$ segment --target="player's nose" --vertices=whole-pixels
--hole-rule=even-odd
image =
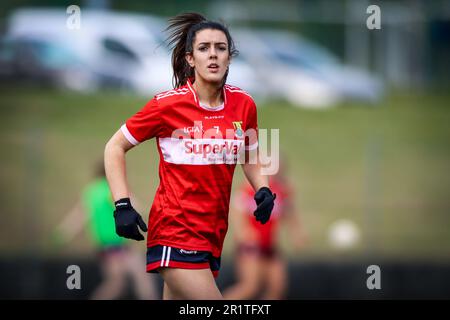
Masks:
[[[217,57],[217,50],[213,47],[215,46],[211,46],[210,51],[210,58]]]

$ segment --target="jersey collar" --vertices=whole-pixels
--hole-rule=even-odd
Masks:
[[[200,103],[198,96],[196,92],[193,88],[192,84],[191,79],[188,79],[187,81],[187,85],[192,94],[196,105],[200,108],[205,110],[214,112],[216,111],[220,111],[224,109],[227,103],[226,91],[224,87],[222,89],[224,100],[223,104],[221,106],[212,108],[207,106]]]

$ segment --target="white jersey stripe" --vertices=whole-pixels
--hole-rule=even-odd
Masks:
[[[171,247],[168,247],[168,249],[167,253],[165,266],[167,267],[169,264],[171,251]]]
[[[188,80],[187,84],[194,97],[195,102],[198,103],[197,100],[196,94],[192,88],[190,83]]]
[[[164,261],[166,250],[166,246],[163,246],[163,250],[160,266],[162,267],[164,265]]]
[[[162,96],[173,93],[180,92],[189,92],[189,89],[187,88],[180,88],[178,89],[169,90],[158,94],[157,93],[156,97],[161,96]]]
[[[246,91],[238,87],[227,84],[225,84],[224,87],[228,89],[235,90]]]
[[[225,85],[222,90],[223,90],[224,105],[227,105],[227,97],[225,87]]]
[[[230,92],[235,93],[233,92],[245,94],[246,95],[253,99],[251,95],[248,93],[242,90],[232,89],[231,89],[227,87],[226,86],[226,90],[228,90]]]
[[[157,100],[168,97],[176,95],[184,95],[190,92],[188,91],[181,91],[183,92],[179,91],[181,92],[174,92],[159,96],[156,96],[156,100]]]
[[[121,130],[124,135],[129,142],[134,145],[138,145],[140,142],[133,137],[126,126],[126,124],[124,124],[121,126]]]

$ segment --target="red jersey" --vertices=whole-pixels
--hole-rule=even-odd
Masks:
[[[243,210],[249,226],[255,231],[257,238],[255,239],[260,247],[265,248],[270,248],[274,246],[277,235],[278,227],[280,218],[286,213],[286,205],[291,193],[289,186],[281,183],[275,179],[270,178],[270,183],[271,191],[277,195],[269,221],[264,225],[257,221],[253,213],[256,209],[256,203],[254,199],[255,192],[249,183],[245,183],[239,190],[234,202],[237,208],[243,208]]]
[[[257,133],[257,115],[255,103],[246,92],[236,87],[225,85],[223,89],[224,104],[213,109],[201,104],[189,81],[185,86],[158,94],[120,128],[127,139],[135,145],[153,137],[157,137],[157,146],[160,158],[159,169],[160,182],[149,214],[147,246],[161,245],[177,247],[189,250],[209,251],[216,257],[220,256],[228,226],[228,213],[232,180],[238,157],[245,149],[249,150],[257,148],[257,135],[245,136],[244,131],[251,129]]]

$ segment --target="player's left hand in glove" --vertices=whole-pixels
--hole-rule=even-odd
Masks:
[[[254,197],[257,205],[257,209],[254,212],[257,221],[261,222],[261,224],[265,224],[269,219],[273,209],[274,205],[274,201],[276,198],[276,194],[273,194],[271,190],[267,187],[261,187],[256,193]]]
[[[114,213],[116,232],[119,236],[140,241],[144,240],[144,236],[139,232],[138,225],[142,231],[147,232],[147,227],[140,214],[132,207],[131,202],[129,198],[124,198],[115,202],[116,209]]]

